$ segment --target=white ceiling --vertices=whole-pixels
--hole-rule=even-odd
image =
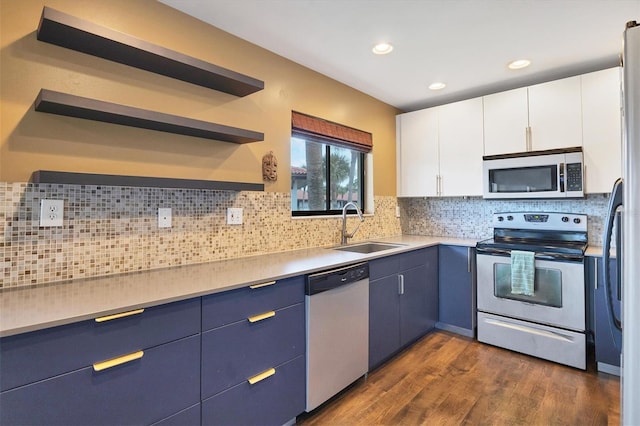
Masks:
[[[166,4],[370,95],[402,110],[407,111],[617,65],[625,22],[632,20],[640,21],[640,0],[159,0]],[[380,40],[394,44],[394,52],[385,56],[373,55],[371,48]],[[506,66],[509,61],[523,57],[532,60],[532,65],[525,70],[511,71]],[[426,88],[434,81],[444,81],[448,86],[437,93]]]

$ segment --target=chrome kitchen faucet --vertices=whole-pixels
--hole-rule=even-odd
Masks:
[[[364,222],[364,218],[362,213],[356,204],[352,202],[347,202],[344,206],[342,210],[342,223],[341,244],[345,245],[347,242],[348,238],[352,238],[358,229],[360,224],[359,222],[355,228],[352,233],[347,233],[346,228],[346,219],[347,209],[350,205],[354,207],[358,215],[360,222]]]

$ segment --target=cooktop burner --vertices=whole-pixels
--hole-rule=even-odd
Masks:
[[[525,212],[513,212],[511,213],[497,213],[493,215],[494,234],[493,238],[478,242],[476,246],[480,251],[491,251],[497,253],[502,252],[506,254],[511,250],[533,251],[540,255],[578,258],[583,257],[587,246],[587,216],[582,214]]]

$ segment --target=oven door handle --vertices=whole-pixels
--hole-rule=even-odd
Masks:
[[[507,249],[491,248],[477,248],[476,251],[477,254],[496,255],[503,255],[510,256],[511,252],[511,251]]]

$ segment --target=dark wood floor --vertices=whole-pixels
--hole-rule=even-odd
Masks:
[[[461,424],[488,425],[618,425],[620,420],[619,407],[619,377],[596,372],[592,361],[586,372],[480,343],[451,333],[437,331],[427,336],[399,355],[357,382],[345,391],[312,412],[298,417],[298,425],[456,425]]]

